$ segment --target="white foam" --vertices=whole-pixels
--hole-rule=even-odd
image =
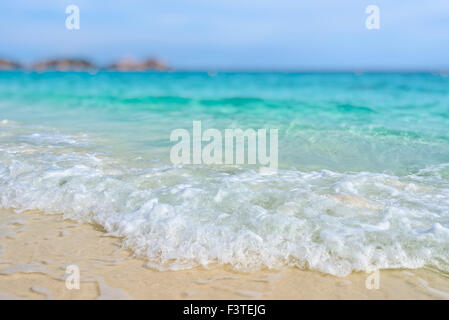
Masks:
[[[0,292],[0,300],[22,300],[22,299],[16,296],[11,295],[3,293]]]
[[[130,300],[133,298],[129,295],[123,290],[119,288],[113,288],[108,286],[104,283],[103,279],[99,277],[95,277],[97,282],[99,286],[100,294],[97,300]]]
[[[439,296],[445,299],[449,299],[449,293],[444,291],[439,290],[431,287],[430,286],[428,283],[428,282],[421,278],[417,278],[420,283],[430,292]]]
[[[103,226],[108,234],[123,237],[124,246],[133,249],[136,254],[149,258],[148,266],[164,270],[177,270],[199,266],[214,266],[218,264],[229,264],[235,269],[248,271],[264,268],[279,268],[286,265],[312,269],[336,275],[346,275],[353,271],[363,271],[382,268],[419,268],[429,265],[449,272],[449,182],[446,177],[447,165],[426,168],[412,175],[400,176],[369,172],[343,173],[326,170],[306,172],[294,170],[280,170],[274,175],[261,175],[255,170],[240,168],[221,168],[206,166],[178,167],[168,165],[150,168],[134,167],[111,157],[98,158],[82,145],[76,143],[77,137],[46,139],[46,143],[72,148],[70,152],[57,152],[52,148],[43,149],[21,136],[20,144],[1,144],[0,163],[0,207],[18,210],[41,210],[49,214],[62,213],[67,218],[97,223]]]
[[[201,284],[207,284],[215,281],[228,280],[232,280],[239,279],[239,277],[235,276],[218,276],[208,279],[200,279],[196,280],[196,283]]]
[[[45,299],[49,300],[53,300],[54,299],[50,292],[50,291],[45,288],[35,285],[34,285],[29,289],[32,291],[39,294],[44,295]]]
[[[33,273],[48,274],[49,272],[47,269],[40,265],[36,263],[32,263],[28,264],[17,264],[4,268],[0,270],[0,274],[4,275],[8,275],[16,273]]]

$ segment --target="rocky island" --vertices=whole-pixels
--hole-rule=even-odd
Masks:
[[[47,70],[56,71],[86,71],[95,70],[99,68],[93,64],[93,63],[87,60],[81,59],[52,59],[46,60],[36,62],[31,65],[31,70],[40,71],[49,71]]]
[[[109,70],[125,72],[134,71],[150,71],[154,70],[159,71],[166,71],[170,69],[165,63],[157,59],[149,59],[141,61],[132,59],[122,59],[108,66],[107,69]]]
[[[15,70],[20,69],[22,68],[21,64],[18,63],[10,60],[0,58],[0,70]]]
[[[37,61],[29,65],[25,65],[6,59],[0,58],[0,71],[15,70],[25,70],[41,72],[50,71],[55,71],[66,72],[70,71],[83,72],[95,72],[99,70],[115,71],[120,72],[134,72],[157,71],[167,71],[171,69],[163,62],[157,59],[135,60],[136,59],[127,58],[119,60],[107,66],[97,66],[92,62],[85,59],[62,58],[60,59],[50,59]]]

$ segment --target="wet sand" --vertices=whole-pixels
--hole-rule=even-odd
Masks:
[[[122,247],[120,238],[106,236],[101,227],[64,219],[57,215],[46,215],[40,212],[15,213],[9,210],[0,210],[0,299],[449,299],[449,276],[433,270],[379,270],[379,289],[375,288],[374,281],[366,284],[369,273],[354,273],[347,277],[341,278],[312,271],[287,268],[280,270],[264,270],[252,273],[235,272],[230,267],[222,266],[210,269],[198,268],[176,271],[159,271],[148,267],[145,259],[135,257],[131,251]],[[80,288],[69,290],[66,286],[67,268],[70,264],[78,266],[80,273]]]

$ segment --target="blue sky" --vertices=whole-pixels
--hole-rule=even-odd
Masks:
[[[449,70],[449,0],[306,0],[152,0],[148,1],[126,0],[2,0],[0,4],[0,56],[16,59],[26,63],[39,58],[67,56],[85,57],[103,65],[127,55],[142,58],[154,56],[161,58],[176,68],[185,69],[344,70]],[[70,4],[76,4],[80,9],[81,30],[71,31],[65,28],[65,7]],[[380,7],[381,30],[366,30],[365,25],[365,8],[372,4]]]

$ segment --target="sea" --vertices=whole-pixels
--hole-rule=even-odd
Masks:
[[[149,266],[161,270],[178,270],[199,267],[227,266],[239,272],[290,267],[317,271],[337,276],[345,276],[353,272],[381,269],[407,269],[428,268],[449,274],[449,76],[427,73],[324,73],[138,72],[0,72],[0,208],[22,212],[30,210],[99,225],[107,235],[120,237],[122,245],[148,261]],[[174,163],[170,153],[176,142],[169,139],[174,130],[183,129],[192,132],[193,121],[201,121],[202,130],[215,129],[223,133],[228,129],[277,129],[277,171],[265,171],[257,164],[238,164]]]

